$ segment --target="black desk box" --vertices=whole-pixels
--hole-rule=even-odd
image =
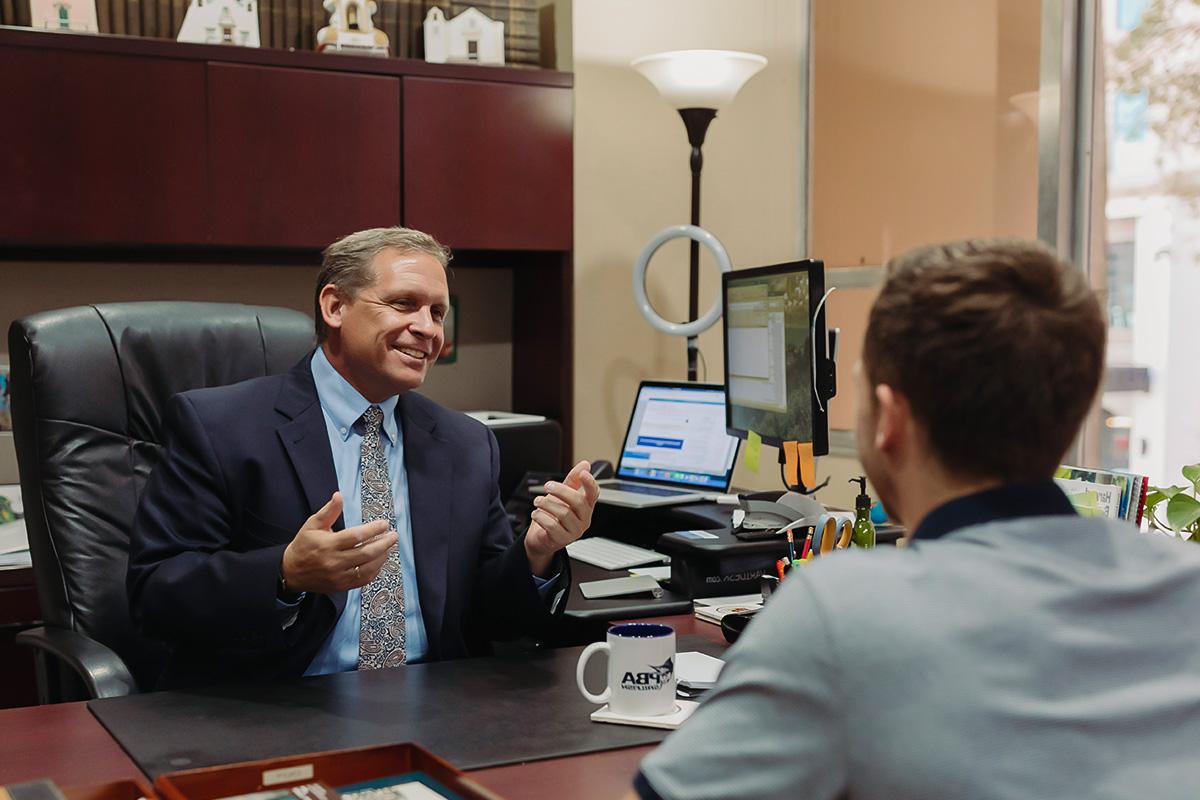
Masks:
[[[774,574],[776,560],[787,557],[786,537],[782,536],[763,541],[743,541],[735,537],[728,528],[698,532],[686,531],[667,533],[658,538],[655,550],[671,556],[671,589],[692,598],[714,597],[758,593],[759,577],[765,573]],[[794,529],[797,553],[812,526]]]

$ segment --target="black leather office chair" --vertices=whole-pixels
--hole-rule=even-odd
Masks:
[[[158,457],[161,440],[161,413],[171,395],[188,389],[221,385],[290,369],[315,343],[311,319],[295,310],[233,304],[177,302],[140,302],[87,306],[36,314],[13,322],[9,332],[12,417],[26,519],[44,626],[20,633],[16,640],[35,649],[41,703],[123,695],[152,687],[163,662],[163,647],[138,637],[129,616],[125,585],[130,525],[145,482]]]

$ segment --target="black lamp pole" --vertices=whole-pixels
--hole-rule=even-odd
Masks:
[[[700,108],[678,109],[686,128],[691,149],[690,161],[691,175],[691,225],[700,226],[700,198],[701,172],[703,164],[702,147],[708,127],[717,114],[716,109]],[[689,321],[696,320],[699,316],[699,242],[693,239],[689,246],[690,275],[689,280]],[[697,357],[698,349],[696,336],[688,336],[687,341],[688,381],[694,382],[698,381],[697,366]]]

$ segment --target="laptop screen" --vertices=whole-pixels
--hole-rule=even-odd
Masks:
[[[730,481],[740,439],[726,434],[724,389],[721,385],[686,383],[643,382],[640,386],[617,469],[618,477],[703,489],[727,490]]]

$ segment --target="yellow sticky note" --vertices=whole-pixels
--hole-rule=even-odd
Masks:
[[[793,441],[784,441],[783,446],[785,461],[785,479],[788,486],[796,486],[798,482],[797,442]]]
[[[761,436],[754,431],[750,430],[747,437],[743,460],[746,467],[753,472],[758,473],[759,467],[762,441]]]
[[[800,442],[797,446],[797,451],[800,476],[806,488],[811,490],[816,487],[815,466],[813,448],[812,442]]]

